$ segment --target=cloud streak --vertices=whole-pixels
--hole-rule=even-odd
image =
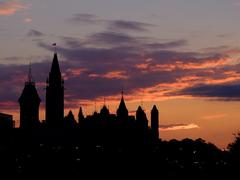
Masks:
[[[27,34],[28,37],[40,37],[45,36],[45,34],[39,31],[33,29],[29,30],[29,32]]]
[[[139,22],[135,21],[116,20],[111,20],[113,21],[108,21],[108,28],[116,31],[117,29],[117,31],[122,30],[142,32],[148,31],[148,29],[146,28],[150,27],[154,26],[154,25],[146,23]]]
[[[221,119],[227,117],[227,114],[217,114],[213,115],[209,115],[202,117],[202,119],[209,120]]]
[[[201,97],[214,98],[219,100],[230,101],[239,101],[240,99],[240,84],[217,84],[213,85],[209,84],[202,84],[204,85],[199,85],[191,87],[182,90],[177,94],[192,95],[190,96]]]
[[[82,13],[75,13],[77,14],[73,14],[73,16],[67,20],[73,23],[83,23],[90,24],[94,24],[102,22],[98,17],[98,16],[92,14]]]
[[[196,124],[192,123],[190,124],[177,124],[165,125],[161,125],[160,128],[161,131],[172,131],[183,130],[187,130],[201,128]]]
[[[0,2],[0,15],[5,16],[9,16],[14,14],[18,11],[25,9],[29,6],[16,0],[11,1],[7,0],[9,1]]]
[[[141,32],[147,32],[149,27],[153,27],[156,26],[152,24],[135,21],[119,20],[112,20],[102,19],[97,16],[93,14],[79,13],[77,13],[72,15],[72,17],[68,19],[68,21],[74,24],[79,24],[98,25],[102,25],[106,27],[106,29],[119,32],[120,31],[126,31]]]

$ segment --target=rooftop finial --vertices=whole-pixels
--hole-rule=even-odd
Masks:
[[[54,48],[54,52],[56,55],[57,51],[57,45],[58,44],[54,43],[52,45]]]

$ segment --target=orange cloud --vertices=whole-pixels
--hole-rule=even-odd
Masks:
[[[126,73],[125,71],[110,71],[112,72],[108,72],[105,74],[90,74],[89,77],[94,78],[98,78],[98,77],[102,78],[111,79],[128,79],[129,77]]]
[[[184,124],[168,125],[165,126],[163,124],[161,128],[160,126],[160,130],[163,131],[171,131],[182,130],[186,130],[200,128],[199,126],[193,123],[189,124]]]
[[[15,14],[16,12],[27,8],[28,6],[24,4],[17,1],[7,1],[3,2],[0,2],[0,15],[7,16]]]
[[[206,61],[198,63],[199,62],[195,63],[183,62],[180,60],[172,64],[154,64],[150,62],[147,58],[144,63],[138,64],[135,67],[143,72],[169,72],[181,69],[184,70],[185,70],[206,69],[220,67],[224,67],[222,66],[228,65],[234,60],[230,58],[224,58],[222,59],[206,59]]]
[[[72,69],[67,69],[66,72],[69,73],[71,74],[69,75],[76,77],[74,76],[78,76],[87,71],[87,69],[85,68],[76,68]]]
[[[210,115],[202,117],[202,119],[208,120],[219,119],[223,118],[227,116],[227,114],[216,114],[214,115]]]

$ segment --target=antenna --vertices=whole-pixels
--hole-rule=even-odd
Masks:
[[[31,62],[30,60],[29,67],[28,78],[28,82],[31,83],[33,82],[32,71]]]
[[[97,110],[96,99],[94,105],[95,103],[95,112],[97,112]]]
[[[124,96],[124,88],[122,86],[121,96],[122,94],[122,100]]]
[[[106,98],[104,96],[104,107],[106,104]]]

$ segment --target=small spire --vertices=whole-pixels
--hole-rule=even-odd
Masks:
[[[124,94],[124,90],[122,86],[122,89],[121,94],[123,100]]]
[[[30,60],[29,67],[28,78],[28,82],[31,83],[33,82],[32,71],[31,62]]]
[[[104,107],[106,104],[106,98],[104,96]]]
[[[97,112],[97,105],[95,100],[95,112]]]

